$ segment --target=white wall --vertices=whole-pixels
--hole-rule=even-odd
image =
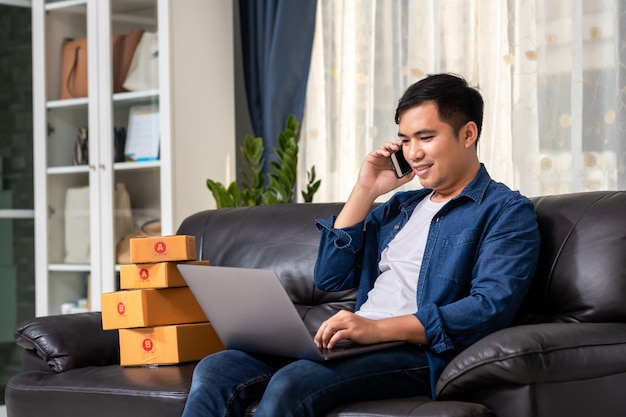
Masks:
[[[171,2],[171,16],[172,86],[173,176],[174,180],[172,192],[175,229],[186,216],[198,211],[215,207],[214,201],[206,185],[207,177],[227,184],[235,179],[235,128],[233,18],[233,4],[229,1],[177,0]]]

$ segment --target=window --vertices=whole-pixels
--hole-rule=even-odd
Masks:
[[[479,156],[494,179],[501,181],[529,196],[547,194],[606,189],[624,189],[626,185],[626,155],[623,131],[626,125],[626,87],[622,41],[626,35],[624,11],[618,0],[599,2],[593,0],[480,2],[466,0],[426,1],[350,1],[318,0],[316,29],[301,138],[301,170],[314,164],[322,184],[315,201],[342,201],[347,199],[365,155],[383,142],[396,137],[398,131],[393,119],[397,101],[406,88],[429,73],[444,72],[458,73],[479,88],[485,99],[485,123],[479,146]]]

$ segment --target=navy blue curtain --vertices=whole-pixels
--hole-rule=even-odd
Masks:
[[[287,116],[292,113],[302,122],[308,74],[315,26],[316,0],[240,0],[240,15],[244,72],[249,112],[255,136],[263,137],[265,148],[266,171],[273,158],[273,149],[278,146],[277,136],[283,129]]]

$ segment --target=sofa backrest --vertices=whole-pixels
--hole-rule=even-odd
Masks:
[[[318,249],[320,234],[314,225],[317,218],[326,218],[340,211],[342,204],[335,203],[303,204],[269,205],[204,211],[191,215],[183,221],[177,233],[195,236],[199,259],[210,260],[211,265],[267,269],[275,271],[310,331],[315,332],[323,320],[340,309],[353,309],[356,291],[327,293],[315,288],[313,281],[313,271]]]
[[[532,199],[535,206],[542,239],[539,263],[531,289],[518,316],[517,323],[560,322],[626,322],[626,191],[599,191],[537,197]]]
[[[626,322],[626,213],[626,191],[602,191],[537,197],[532,199],[535,205],[542,239],[540,259],[532,286],[515,324],[545,322]],[[315,219],[327,217],[340,211],[342,203],[315,203],[263,206],[203,211],[190,216],[182,222],[177,234],[195,235],[199,258],[211,261],[213,265],[269,269],[276,272],[311,332],[315,331],[324,319],[339,309],[350,309],[354,306],[355,292],[326,293],[314,287],[312,275],[320,236],[314,225]]]

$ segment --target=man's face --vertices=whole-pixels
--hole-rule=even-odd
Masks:
[[[430,101],[422,105],[408,109],[400,115],[398,137],[402,139],[404,156],[411,165],[423,187],[435,190],[434,200],[443,200],[451,198],[459,194],[462,190],[475,176],[479,167],[474,144],[476,133],[472,123],[465,124],[457,134],[450,125],[440,120],[436,105]]]

